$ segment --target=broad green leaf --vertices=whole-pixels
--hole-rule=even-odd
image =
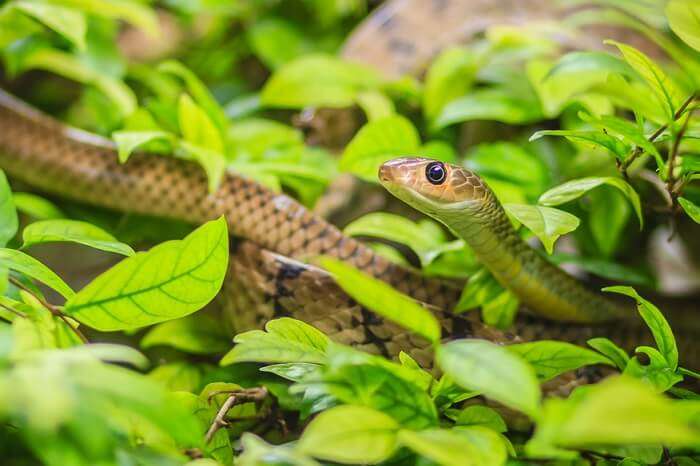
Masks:
[[[576,199],[582,196],[587,192],[597,187],[605,184],[614,187],[622,192],[630,201],[637,215],[640,225],[640,229],[643,225],[643,221],[640,198],[634,189],[625,181],[619,178],[609,177],[587,177],[569,181],[547,191],[540,196],[539,203],[546,206],[556,206]]]
[[[323,382],[328,385],[328,392],[343,403],[361,405],[381,411],[389,415],[404,427],[411,429],[420,429],[437,426],[438,422],[437,412],[433,401],[425,389],[410,381],[396,375],[385,367],[366,364],[345,364],[338,367],[334,367],[331,359],[329,371],[323,376]]]
[[[265,326],[266,332],[255,330],[239,334],[234,339],[236,346],[222,358],[221,365],[226,365],[241,362],[294,363],[299,362],[322,364],[326,362],[326,350],[328,343],[328,337],[315,328],[301,321],[285,317],[269,321]]]
[[[638,310],[640,314],[652,333],[659,350],[663,355],[671,368],[674,370],[678,367],[679,354],[674,335],[669,324],[661,312],[655,305],[641,297],[632,287],[624,286],[613,286],[602,289],[604,291],[618,293],[628,296],[636,300]]]
[[[230,346],[230,339],[219,320],[208,315],[199,314],[169,321],[159,324],[151,329],[141,340],[141,348],[148,348],[159,345],[167,345],[188,353],[201,354],[220,353],[226,351]]]
[[[460,412],[455,421],[458,426],[482,426],[487,427],[496,432],[502,433],[507,431],[507,425],[499,413],[492,408],[481,405],[476,405],[472,406],[468,406]]]
[[[223,217],[203,225],[182,240],[170,241],[161,244],[146,252],[139,253],[124,260],[99,276],[66,303],[65,313],[87,325],[102,331],[120,330],[140,327],[185,316],[202,308],[218,293],[226,272],[228,261],[228,235],[225,221]]]
[[[691,201],[685,198],[681,197],[677,199],[681,206],[691,219],[697,223],[700,223],[700,207]]]
[[[446,466],[497,466],[504,465],[507,459],[507,450],[504,442],[498,433],[483,427],[476,426],[474,427],[459,427],[451,430],[443,429],[433,429],[414,432],[416,431],[403,430],[399,432],[398,439],[402,445],[427,458],[438,464]]]
[[[420,145],[418,132],[410,121],[401,115],[395,115],[369,122],[361,128],[346,147],[338,166],[343,171],[349,172],[371,182],[377,183],[378,168],[383,162],[402,155],[411,155],[416,153]]]
[[[437,320],[430,311],[423,307],[411,298],[399,292],[384,282],[370,276],[343,262],[326,256],[320,262],[322,266],[332,274],[339,286],[360,304],[382,316],[415,333],[422,336],[432,343],[436,343],[440,340],[441,332],[440,326]]]
[[[498,282],[488,269],[482,267],[469,277],[468,281],[463,290],[458,303],[455,308],[455,312],[467,311],[482,306],[498,297],[504,290],[503,286]]]
[[[4,172],[0,169],[0,247],[4,246],[16,235],[19,226],[17,213],[15,205],[14,197]]]
[[[86,46],[86,41],[87,21],[84,13],[74,9],[39,1],[18,0],[11,3],[11,5],[42,23],[64,37],[69,41],[73,43],[77,49],[84,50]]]
[[[19,192],[14,192],[13,197],[14,203],[17,209],[25,214],[38,220],[44,220],[64,218],[65,214],[53,203],[41,197],[31,193]]]
[[[47,48],[40,48],[26,57],[22,64],[22,69],[40,69],[55,73],[68,79],[87,85],[92,85],[106,95],[117,107],[122,117],[130,115],[137,107],[136,97],[131,89],[121,81],[94,70],[69,53]]]
[[[224,134],[228,128],[228,119],[222,109],[209,90],[195,74],[180,62],[173,60],[169,60],[158,65],[158,70],[162,72],[171,74],[184,81],[188,91],[198,106],[202,108],[207,115],[219,130],[221,134]]]
[[[504,209],[534,233],[541,241],[548,253],[552,255],[554,244],[560,236],[571,232],[578,228],[580,221],[577,217],[561,210],[552,208],[519,204],[504,204]]]
[[[348,224],[343,230],[346,235],[353,236],[367,236],[390,240],[411,247],[419,257],[423,266],[428,265],[435,257],[435,248],[445,241],[444,236],[440,230],[439,235],[424,228],[419,224],[399,215],[380,212],[375,212],[363,216]]]
[[[624,350],[607,338],[601,337],[588,339],[587,344],[601,353],[616,365],[619,370],[624,370],[630,358]]]
[[[657,64],[642,52],[631,46],[612,40],[608,40],[604,43],[614,45],[621,51],[625,60],[642,78],[652,90],[661,105],[664,106],[667,118],[671,120],[683,98],[683,94],[670,77],[665,74],[658,64]]]
[[[368,121],[376,120],[388,117],[394,115],[396,111],[394,104],[386,95],[378,91],[372,90],[359,92],[356,98],[358,106],[362,109],[366,116]]]
[[[584,366],[597,364],[612,365],[611,361],[606,357],[600,354],[582,347],[567,342],[543,340],[539,341],[509,345],[507,348],[520,356],[533,367],[539,379],[543,381],[549,380],[563,373],[577,369]]]
[[[647,444],[690,445],[696,444],[700,438],[700,432],[692,428],[690,424],[677,414],[676,404],[667,398],[655,393],[648,385],[630,378],[622,376],[609,378],[566,400],[551,398],[545,402],[543,413],[534,436],[527,445],[526,452],[545,445],[573,448],[600,447],[602,445],[643,445]]]
[[[460,386],[480,393],[513,409],[519,410],[535,419],[539,414],[541,393],[535,372],[532,367],[512,352],[505,348],[484,340],[464,339],[447,343],[437,348],[436,357],[439,367]]]
[[[632,208],[622,193],[618,190],[609,186],[602,186],[598,189],[594,190],[588,194],[589,199],[588,218],[588,225],[594,244],[600,253],[594,255],[606,258],[612,258],[618,250],[625,238],[625,232],[632,215]],[[623,281],[627,280],[626,276]]]
[[[150,142],[160,140],[174,143],[174,134],[164,131],[116,131],[111,135],[117,145],[118,149],[118,158],[121,163],[126,162],[134,150],[149,143]]]
[[[579,73],[592,71],[616,73],[630,76],[635,73],[630,66],[624,61],[614,56],[607,53],[594,51],[576,51],[568,53],[561,57],[548,73],[545,79],[549,79],[556,76],[565,75],[571,79],[575,79]]]
[[[224,153],[224,144],[219,130],[204,110],[194,102],[190,96],[186,94],[182,94],[178,102],[178,116],[179,126],[184,139],[191,144],[220,153]]]
[[[201,367],[192,363],[184,361],[178,361],[161,365],[156,367],[148,374],[148,378],[157,382],[170,391],[183,391],[192,393],[196,391],[200,388],[202,379]]]
[[[642,363],[637,355],[630,359],[622,374],[646,381],[650,384],[659,392],[664,392],[683,380],[683,376],[670,367],[668,362],[664,356],[655,348],[644,346],[635,348],[636,354],[645,354],[648,358],[648,363]]]
[[[102,229],[89,223],[75,220],[59,219],[37,221],[27,226],[23,231],[23,242],[22,249],[38,244],[54,242],[72,242],[88,246],[97,249],[127,256],[131,256],[135,254],[134,250],[128,245],[120,242],[110,234]]]
[[[502,330],[506,330],[511,327],[516,316],[520,303],[516,295],[507,289],[504,289],[495,296],[482,304],[482,318],[486,324]]]
[[[479,63],[474,53],[470,50],[459,47],[452,47],[441,52],[428,69],[425,80],[425,86],[423,96],[423,111],[428,120],[434,119],[446,104],[456,98],[464,95],[472,86]]]
[[[301,452],[325,460],[347,464],[353,463],[372,464],[378,463],[387,459],[393,454],[397,447],[397,433],[400,425],[391,417],[378,411],[361,406],[345,405],[332,408],[320,414],[307,426],[298,442],[297,449]]]
[[[534,141],[539,139],[544,136],[561,136],[573,142],[581,142],[590,144],[596,146],[600,146],[611,152],[618,160],[622,160],[631,153],[631,146],[618,138],[601,131],[587,130],[541,130],[534,133],[529,140]]]
[[[354,103],[359,92],[377,88],[382,82],[381,78],[373,69],[357,64],[342,61],[334,57],[323,55],[307,55],[286,64],[279,68],[266,83],[262,91],[261,98],[262,104],[271,107],[294,108],[301,108],[309,106],[320,107],[347,107]]]
[[[472,92],[466,96],[452,101],[443,107],[439,114],[434,119],[432,130],[439,130],[456,123],[475,120],[492,120],[510,124],[525,124],[540,120],[543,116],[539,104],[535,99],[522,96],[508,94],[504,90],[492,89],[485,89]]]
[[[273,445],[269,444],[262,439],[249,432],[245,432],[241,437],[240,441],[243,452],[235,458],[237,466],[259,466],[281,464],[288,466],[321,466],[319,463],[293,448],[291,444]],[[188,463],[184,466],[220,466],[219,463],[208,465],[201,465],[192,463]]]
[[[683,41],[695,49],[700,51],[700,5],[693,0],[670,0],[666,6],[665,12],[668,19],[669,25],[675,34],[679,36]]]
[[[57,275],[42,263],[30,256],[20,251],[4,248],[0,248],[0,267],[16,271],[28,277],[36,280],[46,285],[59,293],[66,298],[72,298],[76,293]]]

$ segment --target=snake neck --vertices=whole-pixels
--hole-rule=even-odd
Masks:
[[[600,322],[619,318],[626,314],[625,310],[603,296],[587,289],[575,279],[545,259],[522,239],[514,228],[501,205],[489,189],[482,203],[467,214],[457,211],[441,213],[442,220],[469,244],[479,261],[490,271],[500,284],[514,293],[524,305],[539,314],[552,319],[576,322]]]

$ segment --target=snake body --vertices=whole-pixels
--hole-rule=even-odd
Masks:
[[[125,164],[119,164],[112,141],[67,127],[0,90],[0,166],[13,177],[49,193],[108,208],[199,223],[224,215],[232,234],[243,239],[232,252],[227,288],[223,298],[238,330],[257,327],[277,315],[291,315],[316,326],[337,341],[391,357],[407,350],[424,364],[432,360],[426,342],[360,307],[335,284],[329,274],[302,261],[321,254],[339,258],[430,306],[439,315],[444,335],[455,337],[470,336],[505,342],[543,338],[556,338],[580,343],[602,333],[600,328],[548,322],[523,316],[511,335],[484,326],[473,313],[461,317],[450,312],[459,297],[459,288],[449,282],[428,278],[386,260],[355,239],[346,237],[336,228],[286,195],[275,193],[248,178],[229,172],[215,193],[209,193],[205,173],[193,163],[168,157],[136,154]],[[465,0],[420,1],[395,0],[377,11],[350,39],[343,54],[350,59],[384,63],[389,75],[402,72],[433,55],[436,50],[425,51],[424,44],[433,42],[435,49],[459,41],[496,22],[522,22],[527,6],[546,5],[550,2],[528,0],[512,10],[490,8],[494,2],[473,3]],[[649,335],[637,328],[616,326],[606,333],[627,347],[649,342]],[[598,320],[593,314],[584,319],[576,309],[561,317],[573,320]],[[461,19],[441,28],[437,14]],[[522,259],[521,250],[511,249],[510,257]],[[554,15],[551,10],[537,7],[543,16]],[[401,57],[401,65],[391,63],[390,57]],[[479,14],[478,8],[488,8],[490,16]],[[545,273],[533,279],[549,280]],[[439,40],[432,36],[440,29]],[[368,43],[378,45],[368,50]]]

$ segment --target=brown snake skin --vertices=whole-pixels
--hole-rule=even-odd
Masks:
[[[125,164],[118,164],[114,145],[106,139],[66,127],[0,91],[0,166],[11,176],[51,193],[108,208],[199,223],[225,215],[231,234],[243,239],[232,250],[230,270],[222,300],[238,331],[258,327],[274,316],[290,315],[314,325],[337,341],[388,356],[394,356],[404,349],[426,366],[432,359],[426,342],[360,307],[343,292],[324,271],[300,262],[322,254],[339,258],[384,281],[434,309],[440,318],[445,337],[473,336],[503,342],[544,338],[554,338],[582,343],[588,338],[606,333],[628,348],[650,342],[648,333],[617,325],[612,332],[596,328],[538,321],[526,316],[521,319],[515,330],[518,337],[488,328],[479,321],[475,312],[460,317],[448,313],[459,296],[459,287],[440,280],[424,278],[416,272],[393,264],[356,240],[345,236],[335,227],[306,209],[288,196],[271,192],[257,183],[242,176],[228,174],[215,194],[208,193],[205,174],[198,166],[175,158],[136,154]],[[379,9],[349,40],[344,53],[347,58],[382,64],[389,73],[400,73],[425,60],[441,47],[465,38],[497,20],[495,16],[474,26],[469,18],[485,18],[473,9],[477,5],[502,5],[502,2],[438,1],[397,0]],[[437,8],[453,22],[440,26],[439,17],[421,9]],[[527,11],[523,5],[542,5],[541,1],[527,0],[512,11]],[[690,351],[690,344],[685,353],[691,360]],[[439,37],[433,36],[436,30],[442,31]]]

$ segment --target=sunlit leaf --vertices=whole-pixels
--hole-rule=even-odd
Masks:
[[[44,220],[64,218],[65,214],[53,203],[41,197],[31,193],[19,192],[15,192],[13,195],[14,204],[19,211],[38,220]]]
[[[541,130],[536,132],[530,137],[530,141],[534,141],[544,136],[562,136],[574,142],[582,142],[603,147],[612,153],[617,159],[622,160],[630,153],[630,146],[616,137],[601,131],[587,130]]]
[[[20,251],[4,248],[0,248],[0,267],[16,271],[30,278],[37,280],[53,289],[66,298],[72,298],[76,293],[57,275],[42,263],[30,256]]]
[[[670,26],[674,33],[680,37],[686,43],[697,50],[700,50],[700,5],[696,2],[692,0],[670,0],[666,6],[665,12]]]
[[[170,133],[163,131],[117,131],[112,134],[112,137],[116,143],[118,148],[118,158],[121,163],[125,163],[134,150],[149,143],[150,142],[160,140],[167,141],[172,143],[174,140],[174,136]]]
[[[643,269],[628,267],[608,260],[587,256],[576,256],[569,254],[561,253],[557,253],[549,257],[550,261],[557,265],[568,264],[574,265],[592,274],[605,278],[613,280],[622,281],[632,284],[646,286],[652,288],[655,286],[654,278],[651,273]]]
[[[678,202],[691,219],[697,223],[700,223],[700,207],[691,201],[685,198],[682,197],[678,198]]]
[[[321,259],[321,265],[331,273],[338,284],[359,303],[365,307],[434,343],[439,341],[441,333],[440,325],[431,312],[420,305],[413,299],[397,291],[389,285],[382,281],[372,277],[337,259],[327,257]]]
[[[395,115],[371,121],[362,127],[346,147],[340,160],[340,169],[351,173],[371,182],[378,182],[377,178],[378,168],[383,162],[402,155],[415,155],[420,145],[420,139],[417,131],[411,122],[403,116]]]
[[[423,95],[423,111],[429,121],[435,118],[443,107],[452,100],[465,94],[473,84],[479,61],[473,52],[465,48],[453,47],[441,52],[428,69],[425,80],[425,87]]]
[[[4,172],[0,169],[0,247],[5,246],[15,235],[19,226],[17,213],[12,192]]]
[[[653,304],[640,296],[633,287],[623,286],[613,286],[602,289],[604,291],[618,293],[628,296],[636,300],[638,310],[640,314],[653,334],[654,339],[660,351],[666,359],[670,367],[674,370],[678,367],[679,354],[674,335],[669,324],[659,309]]]
[[[34,18],[63,36],[71,42],[80,50],[84,50],[86,46],[86,39],[87,23],[85,15],[82,11],[58,5],[42,2],[19,0],[11,4],[13,7]]]
[[[548,253],[552,255],[554,244],[560,236],[571,232],[578,228],[580,221],[577,217],[561,210],[552,208],[519,204],[504,204],[504,208],[520,222],[533,232],[541,241]]]
[[[492,399],[512,408],[523,412],[532,417],[538,417],[541,394],[537,378],[533,368],[512,352],[505,348],[485,340],[465,339],[450,342],[441,346],[437,349],[436,358],[441,369],[462,387],[479,392]]]
[[[592,71],[616,73],[626,75],[633,75],[634,71],[626,62],[614,56],[607,53],[594,51],[574,51],[566,54],[560,58],[548,73],[545,79],[549,79],[555,76],[567,75],[571,79],[575,79],[579,73]]]
[[[396,111],[394,104],[386,95],[378,91],[372,90],[371,90],[358,93],[356,98],[358,106],[362,109],[367,117],[368,121],[376,120],[388,117],[394,115]]]
[[[675,369],[671,367],[665,357],[655,348],[644,346],[635,348],[635,352],[639,355],[643,354],[647,356],[648,361],[641,362],[638,356],[631,358],[625,368],[623,374],[643,380],[649,383],[659,392],[664,392],[683,380],[683,376],[677,373]]]
[[[305,35],[290,21],[278,18],[264,18],[259,21],[255,21],[247,31],[247,37],[250,44],[257,57],[270,68],[274,70],[308,52],[313,48],[313,44],[308,41]]]
[[[23,249],[38,244],[54,242],[72,242],[85,245],[96,249],[128,256],[135,254],[134,250],[126,244],[120,242],[110,234],[102,229],[89,223],[75,220],[60,219],[37,221],[27,226],[22,232],[23,240]]]
[[[587,192],[597,187],[605,184],[614,187],[622,192],[630,201],[637,215],[641,228],[643,221],[640,198],[634,189],[625,181],[619,178],[609,177],[588,177],[572,180],[549,190],[542,194],[539,199],[539,203],[546,206],[554,206],[566,203],[576,199],[582,196]]]
[[[577,369],[584,366],[597,364],[612,365],[611,361],[606,357],[598,353],[570,343],[559,341],[540,340],[540,341],[509,345],[507,348],[520,356],[534,368],[539,379],[545,381],[553,378],[563,373]]]
[[[234,340],[237,345],[223,357],[220,364],[225,365],[241,362],[265,362],[272,363],[301,362],[323,364],[326,360],[326,348],[328,344],[328,338],[321,332],[315,328],[303,322],[289,318],[280,318],[268,322],[265,326],[266,332],[254,330],[237,335]]]
[[[506,447],[501,437],[496,432],[483,427],[476,426],[472,427],[459,427],[451,430],[443,429],[431,429],[418,432],[403,430],[399,433],[398,439],[402,445],[431,460],[438,464],[448,466],[499,466],[505,464],[507,457]]]
[[[217,294],[222,284],[228,264],[228,236],[225,220],[221,218],[205,224],[182,240],[164,242],[147,252],[139,253],[124,260],[99,276],[66,303],[65,312],[88,326],[105,331],[135,328],[184,316],[200,309]]]
[[[200,354],[220,353],[226,351],[230,346],[230,338],[218,319],[205,315],[195,315],[162,323],[152,328],[141,340],[141,348],[148,348],[160,345],[167,345],[189,353]]]
[[[353,463],[374,464],[389,458],[397,448],[397,442],[396,438],[399,427],[398,423],[388,415],[372,409],[360,406],[345,405],[329,409],[316,417],[305,429],[299,441],[298,446],[299,451],[321,459],[342,463]]]
[[[467,406],[460,412],[455,421],[457,425],[464,426],[476,426],[478,425],[487,427],[497,432],[503,433],[507,431],[507,425],[499,413],[492,408],[481,405]]]
[[[604,355],[617,366],[617,369],[624,370],[630,358],[624,350],[607,338],[599,337],[598,338],[588,339],[587,344]]]

